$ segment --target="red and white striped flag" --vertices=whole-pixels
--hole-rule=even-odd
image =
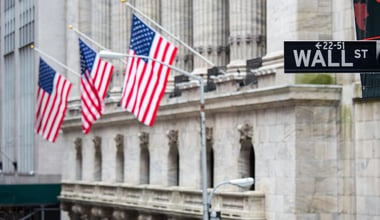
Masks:
[[[80,51],[81,77],[81,93],[82,115],[82,128],[84,133],[87,134],[90,130],[93,124],[102,114],[104,110],[104,101],[108,88],[111,78],[113,70],[113,65],[107,62],[100,59],[100,56],[80,39],[79,40]]]
[[[36,113],[35,128],[36,132],[48,141],[55,142],[58,134],[66,112],[67,108],[67,103],[68,97],[71,87],[71,83],[53,69],[44,61],[40,58],[39,75],[37,98],[37,108]]]
[[[137,17],[133,14],[132,21],[132,26],[130,46],[128,53],[130,55],[145,56],[151,58],[151,59],[134,57],[129,57],[126,68],[121,105],[123,107],[134,114],[138,120],[147,125],[152,126],[154,122],[160,102],[164,94],[167,83],[167,80],[170,72],[170,68],[153,60],[154,59],[169,65],[173,63],[177,50],[177,48],[159,34],[154,31]]]

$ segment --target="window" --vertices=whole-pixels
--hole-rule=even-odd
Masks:
[[[94,181],[101,181],[102,179],[102,161],[101,144],[101,138],[97,136],[93,139],[95,149],[94,162]]]
[[[241,145],[241,149],[240,151],[238,164],[239,168],[239,178],[251,177],[254,178],[255,176],[255,160],[254,149],[252,144],[246,143],[248,144]],[[250,189],[253,190],[254,190],[254,184],[253,184]]]
[[[149,134],[145,132],[142,132],[138,135],[140,139],[140,184],[148,184],[150,183],[149,179],[150,173],[150,158],[148,146],[149,146]]]
[[[178,147],[170,147],[169,154],[169,165],[168,163],[169,169],[168,173],[169,179],[169,186],[178,186],[179,184],[179,154],[177,148]]]
[[[255,157],[254,148],[252,142],[253,130],[252,126],[248,125],[249,124],[245,124],[243,125],[239,125],[238,129],[240,133],[240,151],[238,159],[238,174],[239,174],[238,178],[242,178],[249,177],[255,178]],[[253,184],[250,189],[254,191],[254,184]]]
[[[77,138],[74,143],[75,145],[75,179],[78,180],[82,180],[83,161],[82,152],[82,140],[81,138]]]
[[[147,147],[142,147],[140,153],[140,184],[149,184],[150,167],[150,159],[149,152]]]
[[[27,45],[33,42],[34,40],[34,9],[33,0],[20,0],[19,9],[19,19],[20,17],[19,24],[19,46],[22,47]]]
[[[123,182],[124,180],[124,147],[123,142],[124,136],[120,134],[117,134],[115,138],[116,146],[116,182]]]
[[[214,186],[214,152],[212,147],[207,141],[207,187],[209,188],[213,188]]]
[[[179,163],[178,142],[178,131],[176,130],[169,130],[167,134],[169,144],[168,163],[168,185],[171,186],[179,186]]]
[[[15,0],[6,0],[4,6],[5,4],[4,11],[4,54],[7,54],[14,51],[15,47]]]
[[[214,159],[213,140],[213,130],[211,127],[207,127],[206,130],[206,138],[207,162],[206,160],[207,166],[207,187],[209,188],[213,188],[214,186]]]

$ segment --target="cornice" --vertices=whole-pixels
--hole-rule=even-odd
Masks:
[[[272,108],[276,108],[288,106],[305,105],[337,105],[341,97],[341,86],[335,85],[284,85],[250,90],[246,91],[237,91],[220,94],[213,92],[205,93],[205,107],[206,115],[221,112],[234,112]],[[179,118],[196,117],[199,115],[199,98],[196,96],[188,96],[190,97],[163,98],[157,114],[156,121],[169,120],[174,120]],[[96,121],[93,126],[94,128],[98,127],[124,125],[126,124],[135,123],[137,119],[130,113],[119,107],[115,107],[112,111],[108,111],[103,114],[101,118]],[[81,114],[75,116],[67,117],[62,126],[64,132],[76,130],[81,130]],[[110,105],[114,105],[114,103],[107,103]]]

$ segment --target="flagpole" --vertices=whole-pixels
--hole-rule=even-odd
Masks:
[[[141,11],[135,7],[125,0],[121,0],[121,3],[125,3],[126,6],[130,7],[130,8],[138,13],[146,19],[151,22],[158,27],[167,34],[171,37],[173,38],[180,43],[194,54],[196,55],[209,64],[209,65],[214,66],[216,67],[217,66],[205,57],[195,50],[193,48],[183,41],[178,37],[167,30],[159,24],[152,19],[146,15]],[[223,70],[219,70],[224,74],[226,74]]]
[[[170,68],[178,72],[195,79],[199,81],[203,78],[202,77],[194,75],[186,71],[171,65],[159,60],[155,59],[152,58],[152,57],[141,55],[129,55],[131,54],[113,52],[108,50],[103,50],[99,52],[99,56],[102,58],[109,59],[115,59],[123,57],[133,57],[145,59],[148,59],[161,64]]]
[[[105,47],[85,34],[77,29],[78,28],[73,27],[73,25],[69,25],[68,28],[76,33],[87,40],[94,44],[98,47],[102,49],[103,50],[107,50],[109,49]],[[123,64],[127,64],[126,63],[124,60],[120,59],[120,60]]]
[[[102,50],[106,50],[107,48],[102,45],[85,34],[80,31],[74,27],[72,26],[74,25],[69,25],[68,28],[84,38],[94,44],[98,47],[102,49]]]
[[[42,55],[48,58],[56,63],[60,66],[67,70],[68,71],[79,77],[81,77],[81,75],[64,64],[57,60],[55,58],[48,54],[44,52],[38,48],[33,45],[30,46],[30,47]]]
[[[207,193],[207,157],[206,152],[207,154],[206,141],[206,122],[205,109],[204,86],[204,79],[200,76],[195,75],[173,66],[163,62],[159,60],[154,59],[148,56],[140,55],[131,55],[129,54],[112,52],[104,50],[99,52],[99,57],[107,59],[126,57],[136,57],[141,58],[148,59],[161,64],[181,73],[189,77],[199,81],[200,85],[200,106],[201,128],[201,160],[202,182],[202,191],[203,213],[203,220],[208,220],[208,216],[209,208],[207,201],[208,194]]]

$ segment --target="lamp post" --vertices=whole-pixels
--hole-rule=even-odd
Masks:
[[[208,215],[207,192],[207,169],[206,158],[207,160],[206,153],[206,122],[205,109],[204,86],[204,80],[201,76],[197,76],[189,73],[183,70],[167,64],[148,56],[134,55],[125,54],[121,53],[117,53],[105,50],[99,52],[99,56],[103,58],[110,59],[116,59],[116,58],[120,59],[124,57],[137,57],[142,58],[149,59],[156,62],[166,66],[185,75],[198,81],[200,85],[200,107],[201,129],[201,148],[202,154],[201,152],[202,174],[202,192],[203,214],[203,220],[208,220]]]
[[[212,199],[214,194],[218,188],[224,185],[231,184],[229,185],[234,185],[240,187],[246,187],[250,186],[254,183],[254,179],[251,177],[247,177],[249,178],[245,178],[235,179],[223,181],[214,187],[214,188],[210,193],[208,203],[208,213],[210,213],[210,217],[210,219],[215,219],[213,220],[219,219],[217,216],[215,211],[210,212],[211,210]]]

